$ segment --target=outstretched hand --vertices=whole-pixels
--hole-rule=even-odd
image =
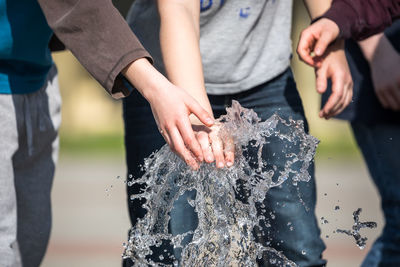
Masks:
[[[210,127],[213,125],[214,121],[204,109],[189,95],[182,89],[171,84],[169,86],[161,88],[156,97],[149,100],[153,114],[160,132],[172,150],[176,153],[190,166],[196,170],[199,168],[199,162],[204,161],[203,151],[194,133],[189,119],[189,115],[193,114],[205,125]]]
[[[149,63],[147,59],[141,58],[128,65],[122,72],[127,78],[147,100],[150,103],[153,114],[160,132],[172,150],[186,162],[192,169],[199,169],[199,163],[204,160],[202,149],[196,138],[190,121],[189,116],[193,113],[206,127],[211,127],[214,123],[213,118],[202,108],[198,102],[182,89],[172,84]]]

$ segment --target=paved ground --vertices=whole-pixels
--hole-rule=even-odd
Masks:
[[[92,267],[107,267],[120,266],[122,244],[126,239],[126,235],[129,225],[125,201],[125,190],[123,180],[125,169],[123,158],[119,157],[101,158],[77,157],[65,156],[60,159],[53,190],[53,229],[49,248],[42,267]],[[333,267],[359,266],[361,261],[372,242],[379,233],[382,226],[382,220],[377,193],[368,178],[368,174],[363,162],[359,159],[341,162],[336,159],[319,159],[317,164],[318,208],[317,213],[318,217],[325,217],[330,223],[321,225],[322,233],[327,246],[324,256],[329,260],[328,266]],[[352,224],[352,212],[359,207],[363,207],[362,220],[374,220],[378,222],[378,229],[363,231],[368,235],[369,239],[367,248],[361,252],[350,237],[332,233],[333,229],[340,228],[349,229]],[[340,210],[333,210],[336,205],[340,206]],[[329,234],[329,238],[324,237]]]

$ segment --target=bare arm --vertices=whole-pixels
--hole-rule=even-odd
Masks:
[[[306,7],[310,17],[312,20],[320,16],[326,12],[329,8],[331,6],[332,0],[304,0],[304,3]]]
[[[163,58],[168,77],[173,83],[184,89],[201,104],[205,110],[212,114],[212,109],[207,96],[205,88],[199,43],[199,37],[200,27],[199,23],[200,13],[200,1],[188,0],[158,0],[158,7],[161,21],[160,32],[160,40]],[[230,151],[223,151],[224,145],[218,136],[218,129],[213,128],[209,129],[204,129],[202,124],[198,120],[192,116],[191,120],[195,129],[199,129],[196,137],[201,147],[206,162],[211,162],[215,159],[217,167],[225,167],[225,161],[228,166],[233,165],[233,146],[224,146],[232,148]],[[193,135],[187,138],[193,142]],[[211,142],[212,152],[210,147]]]
[[[371,72],[371,76],[373,83],[374,89],[379,101],[384,108],[390,109],[396,111],[400,111],[400,73],[399,69],[400,63],[400,55],[394,48],[384,33],[380,33],[358,43],[365,57],[369,64]]]
[[[163,58],[168,77],[172,83],[186,90],[192,96],[212,115],[212,110],[205,90],[202,66],[199,43],[199,31],[200,1],[180,0],[158,0],[158,6],[161,20],[160,37]]]

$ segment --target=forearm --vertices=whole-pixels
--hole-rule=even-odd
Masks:
[[[368,63],[371,64],[380,42],[385,40],[382,39],[386,39],[386,38],[383,33],[381,33],[372,36],[362,41],[359,41],[358,43],[363,54]]]
[[[199,102],[202,107],[212,114],[212,110],[205,90],[199,43],[199,1],[181,0],[172,1],[158,0],[158,6],[161,20],[160,33],[160,40],[163,58],[164,63],[169,80],[174,84],[184,89]]]
[[[331,6],[332,0],[304,0],[304,3],[312,20],[324,14],[329,8]]]

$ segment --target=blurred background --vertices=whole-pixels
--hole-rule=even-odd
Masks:
[[[126,204],[125,181],[126,171],[124,153],[121,101],[113,100],[83,68],[69,52],[54,53],[54,59],[58,67],[63,104],[63,120],[60,132],[61,151],[52,193],[53,207],[53,227],[49,248],[42,267],[85,266],[121,266],[122,243],[126,241],[129,222]],[[313,69],[298,61],[297,55],[293,55],[292,65],[309,122],[312,134],[321,140],[316,157],[317,192],[318,196],[317,211],[318,220],[322,217],[330,222],[320,225],[323,238],[327,246],[324,256],[328,261],[328,266],[359,266],[374,239],[379,235],[383,224],[378,195],[370,180],[367,170],[347,123],[336,120],[325,121],[317,116],[321,100],[315,90]],[[350,229],[353,223],[351,213],[359,207],[364,208],[361,217],[362,221],[372,220],[378,222],[378,229],[363,231],[368,240],[366,249],[360,251],[351,237],[332,233],[337,228]],[[301,30],[309,24],[309,19],[302,1],[295,1],[292,39],[295,48]],[[114,3],[124,16],[133,0],[115,0]],[[339,206],[340,210],[335,210],[335,206]]]

